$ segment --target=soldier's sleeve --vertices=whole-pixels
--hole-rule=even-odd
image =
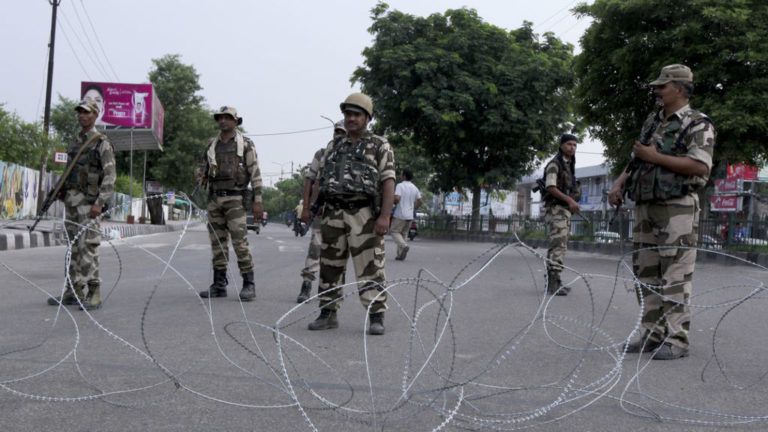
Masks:
[[[307,179],[314,181],[317,179],[320,166],[320,161],[324,152],[323,148],[316,151],[310,164],[305,177]]]
[[[386,139],[382,138],[383,141],[379,148],[378,157],[378,167],[380,182],[384,182],[386,180],[391,179],[395,180],[394,153],[392,148]]]
[[[116,178],[116,166],[114,152],[114,148],[107,138],[104,138],[101,142],[99,148],[100,159],[104,175],[99,188],[99,195],[95,203],[102,206],[106,203],[109,198],[113,195]]]
[[[246,138],[247,147],[251,150],[245,152],[246,166],[246,170],[250,176],[250,181],[253,192],[253,203],[262,203],[262,181],[257,154],[254,143],[250,139]]]
[[[710,171],[712,167],[712,162],[716,136],[714,126],[710,121],[702,121],[691,128],[686,139],[688,151],[687,156],[693,159],[701,162],[705,164]]]
[[[545,168],[544,176],[545,180],[545,187],[553,186],[557,187],[558,165],[553,161],[549,162]]]

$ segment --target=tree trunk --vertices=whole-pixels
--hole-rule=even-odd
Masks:
[[[480,231],[479,220],[480,222],[480,210],[481,190],[482,190],[480,186],[475,186],[472,190],[472,204],[471,223],[470,232],[476,232]]]

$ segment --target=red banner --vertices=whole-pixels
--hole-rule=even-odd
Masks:
[[[738,179],[733,179],[729,178],[729,179],[714,179],[715,187],[715,193],[740,192],[739,183]]]
[[[752,181],[757,180],[759,171],[758,167],[749,165],[742,163],[730,164],[730,162],[727,166],[727,180],[734,180],[738,179]]]

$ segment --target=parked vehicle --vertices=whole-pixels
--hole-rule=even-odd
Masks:
[[[410,225],[407,236],[408,236],[409,240],[413,240],[418,234],[418,225],[416,220],[412,220],[410,224]]]
[[[248,212],[246,216],[246,226],[248,230],[251,230],[256,232],[256,234],[260,234],[260,227],[258,223],[254,222],[254,218],[252,213]]]
[[[610,231],[595,231],[594,236],[595,242],[600,243],[615,243],[620,241],[620,237],[619,233],[614,232]]]

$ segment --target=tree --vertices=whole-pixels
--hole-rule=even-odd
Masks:
[[[571,71],[572,46],[562,42],[549,33],[540,38],[533,32],[530,22],[510,32],[484,22],[473,9],[457,9],[423,18],[389,10],[387,4],[379,3],[372,11],[373,23],[369,30],[374,36],[373,44],[364,50],[365,64],[354,72],[352,80],[361,83],[362,89],[374,99],[376,120],[380,128],[388,134],[403,134],[424,151],[434,168],[433,185],[441,191],[450,191],[455,187],[471,189],[473,193],[473,228],[477,227],[481,188],[496,189],[513,187],[515,179],[532,170],[537,162],[553,150],[557,135],[562,132],[568,119],[569,90],[574,82]]]
[[[768,132],[768,108],[765,104],[768,92],[768,3],[761,0],[737,0],[729,2],[714,0],[694,0],[672,4],[658,0],[596,0],[591,5],[581,4],[575,9],[578,14],[592,17],[594,21],[582,38],[582,52],[575,61],[575,68],[579,81],[576,92],[577,109],[590,126],[590,132],[605,144],[607,158],[614,163],[614,170],[621,170],[628,162],[631,144],[638,138],[642,123],[654,108],[647,84],[658,76],[660,70],[665,64],[682,63],[692,68],[695,87],[692,105],[709,115],[714,121],[719,136],[714,158],[761,163],[768,161],[768,147],[764,138]]]
[[[193,170],[198,164],[206,149],[208,139],[216,134],[216,127],[210,112],[203,104],[204,100],[197,92],[202,88],[199,83],[199,75],[193,66],[181,63],[179,55],[167,55],[159,59],[153,59],[154,68],[149,72],[149,77],[165,110],[165,115],[163,152],[148,161],[148,172],[163,185],[169,188],[191,192],[194,188]]]
[[[81,128],[77,120],[75,109],[78,105],[78,101],[58,95],[58,102],[51,111],[51,124],[62,144],[66,146],[76,141]]]
[[[37,168],[43,155],[47,148],[51,147],[55,141],[52,139],[46,139],[43,133],[42,126],[38,123],[29,123],[24,121],[14,113],[10,113],[0,104],[0,149],[0,161],[8,162],[32,168]]]

